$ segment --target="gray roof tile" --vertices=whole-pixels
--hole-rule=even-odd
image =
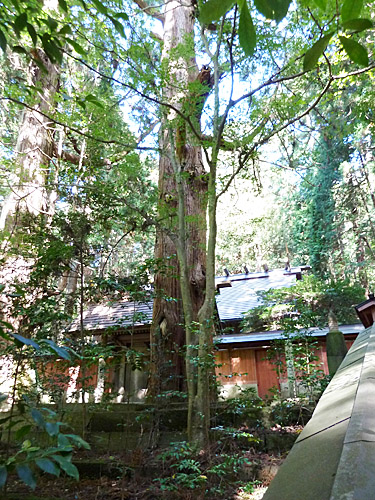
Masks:
[[[291,273],[280,270],[269,271],[268,273],[252,273],[216,278],[216,285],[229,282],[231,286],[220,288],[220,294],[217,295],[216,300],[220,321],[241,320],[245,312],[261,304],[260,299],[255,292],[276,288],[293,286],[295,282],[295,273],[300,272],[300,268],[292,268]],[[88,330],[101,330],[109,328],[147,325],[151,323],[153,302],[133,302],[125,300],[117,302],[109,302],[105,304],[93,304],[88,306],[84,313],[84,328]],[[79,317],[73,321],[70,327],[70,331],[78,331],[80,327]]]

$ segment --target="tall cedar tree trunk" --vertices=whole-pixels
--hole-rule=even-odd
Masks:
[[[21,118],[16,148],[16,164],[15,175],[11,182],[11,192],[4,203],[0,218],[0,229],[3,233],[2,248],[4,252],[11,247],[11,253],[4,262],[1,272],[2,283],[6,284],[23,283],[27,282],[33,265],[30,259],[23,259],[17,249],[22,247],[22,242],[24,238],[35,233],[40,226],[45,224],[53,213],[54,207],[54,191],[48,189],[49,177],[54,176],[51,170],[51,159],[53,148],[53,131],[52,124],[39,111],[47,114],[51,112],[56,104],[54,100],[58,85],[58,72],[56,67],[46,56],[43,52],[39,51],[36,55],[43,63],[48,72],[43,71],[33,62],[29,63],[27,76],[29,83],[39,89],[33,106],[34,110],[24,109]]]
[[[52,125],[46,117],[37,111],[48,114],[54,107],[54,100],[58,85],[58,72],[56,66],[39,50],[38,55],[48,72],[43,71],[33,62],[29,63],[28,76],[29,83],[39,89],[36,102],[33,106],[34,110],[24,109],[22,115],[16,147],[17,162],[16,177],[16,185],[12,187],[12,191],[4,203],[0,218],[0,229],[5,230],[10,236],[15,235],[20,229],[25,230],[22,226],[24,216],[34,218],[40,216],[44,218],[53,211],[53,202],[50,198],[51,194],[47,187],[50,174],[51,159],[53,152],[53,130]]]
[[[164,391],[185,389],[184,346],[196,343],[192,329],[192,322],[198,321],[198,312],[203,304],[206,268],[206,200],[207,186],[202,159],[201,148],[185,121],[174,112],[165,109],[160,135],[159,190],[159,213],[165,226],[157,231],[155,250],[155,258],[160,260],[166,267],[155,276],[156,297],[154,303],[152,337],[152,368],[151,393],[158,394]],[[194,98],[187,86],[198,78],[198,70],[194,56],[180,56],[187,48],[174,52],[176,48],[185,45],[189,36],[193,36],[194,24],[194,8],[192,3],[173,0],[165,4],[164,43],[162,59],[167,68],[168,79],[163,90],[163,100],[172,104],[185,113]],[[195,397],[192,375],[188,375],[188,390],[191,403]],[[192,117],[196,131],[200,130],[199,125],[200,115]],[[187,347],[187,357],[192,354]],[[189,359],[186,365],[189,372]],[[197,107],[202,103],[197,102]]]

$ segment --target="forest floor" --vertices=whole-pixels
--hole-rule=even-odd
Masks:
[[[175,489],[171,491],[163,488],[163,479],[170,477],[172,481],[168,484],[173,486],[173,469],[157,471],[154,467],[152,455],[137,467],[131,469],[126,466],[121,477],[108,477],[113,474],[103,474],[96,477],[84,477],[88,474],[82,474],[79,482],[63,476],[58,478],[45,475],[39,477],[37,487],[33,492],[15,477],[9,481],[7,497],[0,495],[1,498],[12,500],[151,500],[163,499],[170,500],[176,499],[191,500],[210,499],[241,500],[260,500],[263,496],[269,483],[276,473],[285,456],[249,450],[242,453],[250,467],[245,468],[231,481],[226,481],[219,478],[209,478],[196,485],[192,475],[190,487],[181,483],[181,478],[176,478]],[[101,456],[103,462],[116,462],[117,466],[123,456]],[[79,459],[87,459],[83,453]]]

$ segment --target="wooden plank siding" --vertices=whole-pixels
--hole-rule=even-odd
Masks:
[[[219,383],[223,385],[232,385],[255,384],[257,383],[256,368],[256,364],[254,350],[244,348],[242,349],[235,349],[221,350],[216,353],[216,373]]]
[[[272,362],[267,359],[267,349],[257,349],[255,352],[256,363],[257,377],[258,391],[258,395],[262,398],[269,394],[270,389],[275,388],[280,389],[279,381],[275,370],[275,366]]]

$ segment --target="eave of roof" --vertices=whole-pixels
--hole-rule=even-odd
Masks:
[[[220,346],[232,344],[246,344],[283,339],[294,335],[287,335],[281,330],[275,330],[271,331],[237,334],[222,335],[215,337],[215,340]],[[339,327],[340,330],[344,335],[357,334],[364,330],[363,324],[354,324],[352,325],[343,325]],[[310,328],[307,332],[313,337],[321,337],[326,336],[329,331],[329,328],[315,329],[317,328]]]

